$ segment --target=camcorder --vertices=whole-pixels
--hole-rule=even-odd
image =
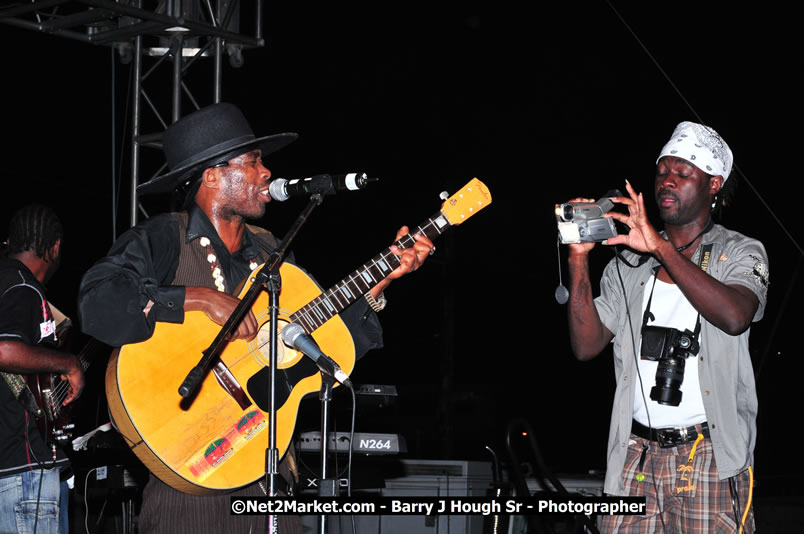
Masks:
[[[673,328],[653,326],[642,326],[642,344],[641,355],[644,360],[658,361],[658,365],[655,378],[655,385],[650,392],[650,398],[660,404],[674,406],[678,406],[682,398],[680,387],[683,382],[686,358],[697,355],[700,349],[696,334],[688,330],[682,331]]]
[[[600,242],[618,235],[613,219],[603,216],[615,206],[610,197],[624,196],[620,190],[612,190],[595,202],[570,202],[557,205],[555,209],[560,241],[563,244],[569,244],[587,242]]]

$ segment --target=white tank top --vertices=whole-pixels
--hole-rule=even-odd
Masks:
[[[691,355],[685,359],[685,369],[681,386],[682,398],[679,406],[662,405],[650,398],[650,392],[656,383],[655,379],[658,362],[639,358],[638,362],[642,385],[642,391],[638,386],[635,390],[633,418],[645,426],[649,425],[646,404],[650,415],[650,425],[654,428],[681,427],[691,426],[707,421],[701,394],[698,371],[700,353],[696,356]],[[675,284],[667,283],[657,279],[654,287],[650,310],[655,318],[649,325],[675,328],[682,331],[686,330],[694,331],[698,314]],[[648,289],[653,283],[653,276],[646,284],[642,307],[644,313],[651,293]]]

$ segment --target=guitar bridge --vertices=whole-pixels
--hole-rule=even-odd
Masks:
[[[217,381],[221,386],[238,404],[244,410],[252,405],[252,403],[236,379],[223,362],[218,361],[212,371]]]

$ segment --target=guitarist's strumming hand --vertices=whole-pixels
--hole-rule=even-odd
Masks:
[[[208,288],[198,287],[187,287],[186,289],[184,311],[202,311],[216,324],[223,326],[241,301],[233,296]],[[258,326],[256,318],[250,309],[238,326],[233,336],[234,339],[252,340],[257,334]]]
[[[61,375],[62,380],[68,381],[69,386],[68,393],[63,403],[65,406],[68,405],[80,396],[85,384],[85,377],[80,363],[77,358],[73,357],[74,367],[67,371]]]
[[[38,373],[59,374],[61,378],[67,382],[69,386],[68,394],[63,404],[66,405],[78,398],[84,388],[85,380],[81,364],[76,355],[42,346],[31,346],[17,340],[0,341],[0,371],[5,372],[29,374]]]
[[[422,265],[425,260],[435,249],[432,241],[425,236],[417,233],[412,236],[415,241],[412,247],[402,249],[394,244],[389,249],[400,258],[400,266],[395,269],[383,280],[371,290],[371,294],[376,298],[392,281],[418,269]],[[409,234],[409,228],[406,226],[402,226],[396,235],[395,242]]]

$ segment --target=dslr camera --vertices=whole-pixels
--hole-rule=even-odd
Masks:
[[[682,331],[673,328],[653,326],[642,326],[642,345],[641,354],[643,359],[658,361],[658,365],[655,378],[655,385],[650,392],[650,398],[660,404],[674,406],[678,406],[682,398],[680,387],[683,382],[686,358],[690,356],[696,356],[700,349],[696,334],[688,330]]]
[[[617,232],[613,220],[603,216],[613,208],[614,204],[609,197],[623,196],[619,190],[612,190],[600,199],[594,202],[572,202],[556,205],[555,212],[558,227],[560,243],[569,244],[585,242],[599,242],[616,236]]]

